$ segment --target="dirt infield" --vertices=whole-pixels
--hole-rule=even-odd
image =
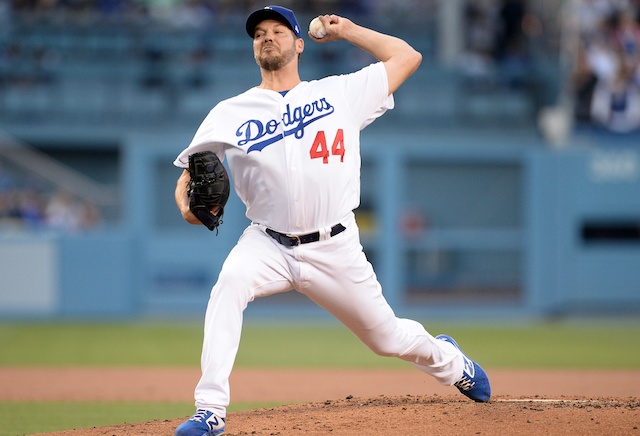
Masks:
[[[257,401],[291,404],[279,407],[229,413],[227,429],[230,436],[295,435],[461,435],[501,434],[514,435],[640,435],[640,372],[636,371],[493,371],[489,369],[494,396],[489,404],[477,404],[458,394],[455,388],[439,386],[431,379],[414,370],[261,370],[237,369],[231,378],[233,402]],[[0,368],[0,399],[19,401],[192,401],[192,389],[200,374],[195,369],[112,369],[63,368],[57,369],[19,368]],[[185,417],[169,420],[49,433],[58,436],[97,436],[172,435],[175,428]]]

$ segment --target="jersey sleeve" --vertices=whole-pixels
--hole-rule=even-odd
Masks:
[[[344,93],[354,116],[360,121],[360,129],[363,129],[388,110],[393,109],[394,105],[394,100],[393,95],[389,95],[388,79],[384,65],[381,61],[366,67],[354,73],[343,76],[344,82]]]
[[[211,151],[215,153],[221,161],[224,161],[224,157],[225,143],[216,140],[216,130],[215,124],[216,116],[215,117],[216,107],[209,112],[197,130],[190,144],[176,158],[173,163],[176,166],[182,168],[188,168],[189,156],[194,153],[205,151]]]

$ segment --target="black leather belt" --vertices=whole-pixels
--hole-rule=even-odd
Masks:
[[[320,232],[318,231],[303,235],[292,235],[280,233],[271,229],[267,228],[266,231],[270,236],[282,245],[288,247],[292,247],[308,243],[315,242],[320,240]],[[342,232],[346,229],[343,225],[339,223],[331,228],[330,236],[332,237]]]

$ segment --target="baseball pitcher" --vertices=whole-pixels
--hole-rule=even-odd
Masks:
[[[217,166],[226,160],[236,193],[246,207],[246,215],[251,221],[225,261],[211,293],[206,312],[201,362],[202,376],[195,390],[196,413],[176,429],[176,436],[220,435],[225,432],[227,407],[230,401],[229,378],[240,342],[244,310],[252,300],[296,289],[337,318],[376,354],[406,360],[444,385],[454,385],[470,399],[484,403],[490,399],[490,382],[480,366],[465,356],[453,339],[445,335],[434,337],[417,321],[398,318],[385,299],[373,268],[364,255],[354,214],[360,200],[360,131],[394,106],[393,92],[420,66],[422,55],[401,39],[371,30],[338,15],[320,15],[306,35],[313,44],[343,40],[373,55],[378,61],[350,74],[303,82],[298,74],[299,58],[305,47],[302,31],[293,11],[279,6],[268,6],[249,15],[245,28],[253,43],[253,53],[261,74],[261,84],[215,105],[198,128],[190,144],[176,158],[174,164],[184,169],[176,184],[175,199],[185,221],[217,230],[228,194],[228,175]]]

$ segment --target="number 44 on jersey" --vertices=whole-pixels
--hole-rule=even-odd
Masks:
[[[344,136],[343,129],[338,129],[334,139],[330,148],[329,148],[326,136],[324,131],[318,131],[311,147],[310,154],[311,159],[323,158],[323,164],[328,164],[330,154],[331,155],[336,156],[340,156],[340,162],[344,162],[344,155],[345,151],[344,144]]]

